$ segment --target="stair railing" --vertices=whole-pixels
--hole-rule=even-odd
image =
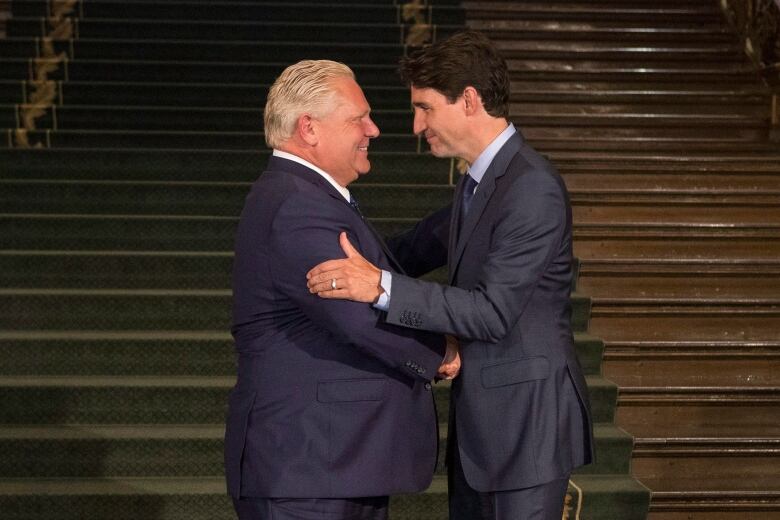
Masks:
[[[746,53],[752,59],[772,93],[772,100],[770,110],[770,119],[771,123],[770,138],[776,141],[780,141],[780,0],[721,0],[721,4],[730,22],[735,28],[743,39]]]

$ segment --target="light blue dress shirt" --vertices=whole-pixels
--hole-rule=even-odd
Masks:
[[[479,185],[487,169],[499,151],[504,145],[517,131],[511,122],[482,152],[473,163],[469,167],[467,172],[477,183],[474,189],[475,194],[478,189]],[[381,279],[380,284],[384,291],[380,296],[374,307],[380,310],[387,311],[389,307],[392,283],[392,275],[389,271],[382,270]]]

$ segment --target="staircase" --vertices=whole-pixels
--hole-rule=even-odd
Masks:
[[[504,48],[515,77],[512,115],[532,142],[551,157],[563,174],[571,193],[575,219],[575,252],[581,261],[577,291],[593,298],[589,333],[605,340],[603,374],[620,386],[616,423],[635,437],[631,473],[652,490],[650,520],[708,519],[739,520],[780,518],[780,316],[780,145],[767,143],[770,100],[714,0],[635,1],[465,2],[469,26],[486,32]]]
[[[353,187],[365,213],[387,234],[401,229],[452,197],[455,163],[432,158],[412,133],[408,96],[394,72],[398,59],[420,35],[442,39],[466,24],[487,32],[505,51],[513,76],[512,117],[529,140],[557,164],[571,190],[580,276],[573,297],[577,346],[587,377],[594,409],[598,462],[573,475],[565,513],[581,520],[646,519],[649,493],[630,473],[653,491],[649,519],[764,519],[780,510],[778,481],[778,311],[780,152],[766,142],[768,97],[747,64],[714,1],[429,2],[420,10],[382,0],[297,3],[109,0],[76,1],[12,0],[6,38],[0,43],[0,179],[0,510],[4,519],[233,519],[223,480],[221,445],[226,398],[235,371],[228,329],[233,234],[244,197],[268,158],[262,135],[262,108],[268,86],[285,66],[302,58],[332,58],[349,63],[366,93],[383,136],[372,144],[372,173]],[[441,467],[427,493],[393,498],[394,520],[446,519],[446,481]],[[440,422],[446,422],[447,386],[436,385]]]

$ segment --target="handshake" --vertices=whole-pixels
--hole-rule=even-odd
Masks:
[[[459,354],[459,342],[454,336],[446,335],[446,352],[442,363],[438,370],[437,379],[450,380],[456,377],[460,371],[461,365],[461,358]]]

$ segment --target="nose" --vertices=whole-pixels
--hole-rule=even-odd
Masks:
[[[420,135],[426,130],[427,126],[425,120],[425,115],[422,111],[415,109],[414,113],[413,126],[413,133],[416,135]]]
[[[370,117],[366,117],[366,120],[364,126],[364,132],[367,137],[371,138],[375,138],[380,135],[380,131],[377,125],[373,121]]]

